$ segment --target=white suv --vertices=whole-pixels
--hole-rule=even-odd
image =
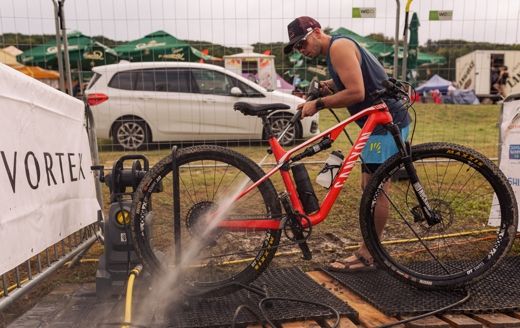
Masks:
[[[122,63],[97,67],[93,68],[94,74],[85,93],[94,114],[97,136],[101,138],[111,138],[117,144],[128,150],[133,150],[141,148],[150,142],[171,141],[207,141],[256,139],[265,138],[261,121],[258,117],[245,116],[239,112],[233,110],[233,103],[240,101],[265,104],[270,103],[281,103],[289,105],[292,109],[273,112],[271,117],[275,133],[280,133],[295,112],[297,105],[305,101],[295,96],[276,91],[268,91],[251,81],[219,66],[197,63],[167,62],[143,62],[141,63]],[[308,138],[319,133],[318,122],[318,115],[299,121],[285,136],[281,144],[288,145],[299,139]]]

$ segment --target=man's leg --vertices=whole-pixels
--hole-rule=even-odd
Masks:
[[[362,263],[359,258],[360,256],[372,263],[373,261],[372,257],[367,248],[364,242],[361,242],[360,247],[355,253],[355,254],[349,257],[343,262],[334,262],[329,266],[336,269],[342,269],[346,267],[353,270],[360,268],[366,267],[366,264]],[[389,201],[384,194],[380,194],[380,195],[376,202],[375,211],[375,227],[379,238],[381,238],[389,215]],[[362,172],[362,182],[361,180],[362,191],[364,191],[372,176],[372,174]],[[390,182],[387,182],[383,187],[385,194],[389,192],[390,188]]]

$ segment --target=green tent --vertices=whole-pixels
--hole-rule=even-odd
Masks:
[[[441,65],[446,64],[446,59],[444,56],[433,54],[418,52],[417,54],[416,67],[422,66],[437,65]],[[380,58],[385,66],[393,66],[393,51],[390,55]],[[402,60],[404,51],[402,47],[399,47],[398,53],[398,57],[399,65],[401,65]],[[408,61],[407,65],[411,62],[409,57]]]
[[[163,31],[157,31],[141,38],[113,48],[120,56],[131,61],[185,61],[190,62],[197,61],[201,59],[209,61],[219,61],[222,59],[207,55],[186,43]]]
[[[86,36],[79,32],[72,32],[67,34],[68,46],[68,50],[71,68],[80,71],[90,71],[92,67],[97,66],[114,63],[118,60],[117,54],[114,50],[91,38]],[[17,60],[25,65],[34,66],[38,66],[43,68],[56,70],[58,69],[57,48],[55,41],[51,41],[32,48],[17,56]]]
[[[393,44],[388,44],[365,37],[361,36],[354,32],[342,27],[341,27],[331,33],[333,35],[341,35],[349,37],[357,42],[366,49],[378,58],[387,56],[393,53]]]
[[[388,44],[365,37],[359,35],[354,32],[342,27],[341,27],[331,33],[333,35],[342,35],[347,36],[353,39],[379,59],[387,67],[393,66],[394,48],[394,44]],[[417,57],[416,66],[435,64],[444,64],[447,60],[442,56],[417,52],[416,51]],[[418,43],[418,38],[417,33],[414,33],[413,29],[410,35],[410,42],[409,49],[413,48],[417,49]],[[412,27],[417,30],[419,22],[415,14],[416,22],[413,15],[410,27],[412,30]],[[402,60],[403,52],[403,48],[399,47],[398,57],[400,62]]]

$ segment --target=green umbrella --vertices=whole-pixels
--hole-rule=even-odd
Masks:
[[[163,31],[157,31],[141,38],[113,48],[119,55],[132,61],[197,61],[201,59],[211,61],[222,60],[219,58],[207,55],[186,43]]]
[[[78,32],[72,32],[67,35],[69,56],[71,69],[83,71],[90,71],[92,67],[113,63],[117,61],[118,57],[115,51],[99,42]],[[48,69],[58,69],[57,48],[55,41],[51,41],[32,48],[17,56],[17,60],[25,65],[38,66]]]
[[[408,48],[407,69],[411,70],[417,68],[418,58],[418,29],[420,25],[417,14],[413,13],[409,26],[410,34]]]

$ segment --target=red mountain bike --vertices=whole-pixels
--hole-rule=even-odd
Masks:
[[[377,169],[362,196],[359,213],[362,236],[377,264],[403,280],[424,288],[453,288],[472,283],[490,273],[511,248],[516,233],[518,217],[516,201],[508,181],[495,164],[478,152],[459,145],[444,143],[430,143],[411,146],[401,139],[399,128],[394,123],[385,102],[380,102],[287,151],[282,148],[270,127],[270,114],[286,107],[282,104],[260,105],[237,103],[235,109],[262,119],[268,137],[269,149],[277,163],[266,174],[259,165],[243,155],[224,147],[205,145],[179,149],[175,161],[179,171],[177,189],[179,196],[178,204],[172,204],[172,155],[163,159],[144,177],[135,194],[132,209],[132,233],[137,252],[147,268],[153,271],[167,271],[183,266],[182,282],[199,291],[215,294],[229,293],[251,282],[267,268],[279,247],[282,234],[287,236],[289,243],[298,243],[307,260],[311,255],[307,242],[313,226],[325,220],[359,158],[371,134],[378,125],[385,126],[392,134],[400,151]],[[306,170],[300,161],[330,147],[347,125],[363,117],[367,119],[322,201],[316,198]],[[380,197],[388,198],[390,214],[382,238],[376,234],[374,214],[376,201]],[[388,81],[374,96],[381,98],[398,98],[410,101],[402,86]],[[165,194],[152,193],[159,182],[164,184]],[[180,219],[172,223],[172,212],[177,209]],[[395,179],[404,169],[408,175],[406,179]],[[390,180],[391,190],[387,192],[383,187]],[[294,117],[289,124],[298,124],[298,117]]]

